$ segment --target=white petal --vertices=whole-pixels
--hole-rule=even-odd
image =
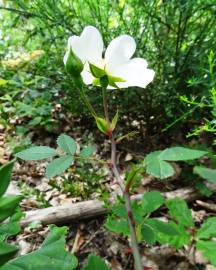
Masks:
[[[95,79],[91,73],[89,68],[89,64],[87,62],[84,66],[84,68],[81,74],[83,81],[86,85],[92,84],[94,79]]]
[[[84,28],[84,29],[80,36],[81,37],[75,36],[73,36],[69,38],[68,43],[69,41],[69,45],[73,50],[74,52],[83,62],[88,61],[92,63],[94,63],[102,59],[103,46],[103,42],[102,37],[100,33],[95,27],[91,26],[88,26]]]
[[[133,86],[136,86],[144,88],[153,80],[155,73],[152,69],[147,69],[147,61],[141,58],[135,58],[130,60],[125,64],[120,66],[111,74],[114,76],[119,77],[125,80],[127,82],[121,82],[115,83],[121,88],[125,88]]]
[[[66,66],[66,64],[68,58],[69,52],[68,48],[64,56],[63,61]]]
[[[106,69],[110,72],[112,73],[112,70],[125,63],[131,58],[134,53],[136,49],[136,45],[135,41],[131,36],[127,35],[122,35],[112,40],[107,49],[105,53]]]

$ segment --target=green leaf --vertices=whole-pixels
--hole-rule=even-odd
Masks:
[[[35,146],[22,151],[16,154],[15,156],[24,160],[39,160],[48,158],[52,157],[56,155],[56,153],[55,149],[45,146]]]
[[[146,167],[146,172],[158,178],[163,179],[172,176],[175,172],[172,166],[167,162],[165,161],[181,161],[192,160],[200,157],[208,153],[209,152],[203,151],[190,149],[182,147],[171,147],[173,148],[169,148],[162,151],[156,151],[151,153],[146,156],[144,160],[144,164]]]
[[[199,175],[201,177],[213,183],[216,183],[216,169],[210,169],[205,167],[199,166],[195,166],[193,170],[194,173]]]
[[[144,214],[149,214],[153,212],[159,208],[164,202],[165,201],[163,196],[162,196],[160,192],[156,191],[150,191],[152,192],[148,192],[144,193],[142,200],[142,208],[144,212]]]
[[[93,146],[88,146],[84,148],[83,148],[80,153],[80,157],[85,158],[87,158],[91,156],[96,150],[97,149]]]
[[[168,163],[167,162],[160,159],[160,155],[162,151],[156,151],[147,155],[144,160],[144,166],[146,166],[146,172],[151,175],[160,179],[164,179],[174,175],[175,172],[172,166]]]
[[[194,224],[191,212],[186,203],[185,200],[179,198],[175,198],[166,201],[166,205],[169,210],[169,215],[176,220],[180,224],[187,227],[193,227]]]
[[[187,148],[181,147],[171,147],[173,148],[168,148],[162,151],[160,155],[160,159],[162,160],[171,161],[182,161],[193,160],[201,157],[207,154],[208,153],[207,151],[195,150]]]
[[[111,129],[114,130],[118,121],[119,116],[118,111],[117,111],[114,117],[111,122]]]
[[[111,212],[118,217],[125,218],[127,218],[127,212],[125,206],[119,203],[115,203],[117,204],[113,204],[111,208]]]
[[[46,169],[46,176],[49,178],[56,176],[61,174],[72,165],[73,161],[73,157],[68,155],[67,155],[59,158],[55,159],[50,163],[49,164]]]
[[[5,197],[1,197],[0,200],[0,222],[4,221],[7,218],[13,214],[15,214],[14,213],[16,209],[23,197],[21,196],[9,196]]]
[[[9,185],[11,179],[11,175],[14,163],[14,161],[12,161],[8,163],[0,168],[0,197],[5,193]]]
[[[213,192],[203,181],[205,180],[196,180],[195,185],[195,187],[200,193],[201,194],[207,197],[210,197],[213,193]]]
[[[139,202],[135,200],[131,202],[132,210],[135,222],[138,224],[142,223],[143,222],[143,218],[144,214],[143,210],[140,204],[140,202]]]
[[[62,134],[58,137],[57,142],[58,146],[60,147],[68,154],[74,155],[76,151],[77,147],[75,140],[69,136],[64,134]]]
[[[197,237],[200,239],[208,239],[212,237],[216,237],[216,217],[211,217],[209,218],[202,224],[200,229],[197,232]]]
[[[107,134],[107,133],[109,129],[107,121],[103,118],[97,117],[95,117],[96,123],[99,130],[103,133]]]
[[[24,256],[19,257],[6,263],[1,269],[2,270],[46,270],[50,269],[55,270],[71,270],[76,268],[78,263],[76,257],[69,252],[65,251],[65,235],[68,229],[64,227],[57,228],[59,227],[52,227],[50,232],[47,238],[40,249]]]
[[[20,229],[20,224],[19,222],[22,216],[23,216],[21,211],[20,210],[16,212],[18,213],[13,214],[12,218],[11,216],[9,222],[4,222],[1,224],[0,225],[0,241],[4,241],[8,236],[15,235],[20,232],[21,227]]]
[[[101,258],[93,254],[91,254],[90,256],[89,254],[87,261],[85,265],[82,269],[83,270],[111,270]]]
[[[0,242],[0,266],[1,266],[11,259],[17,252],[18,251],[18,247],[14,246],[4,242]]]
[[[173,228],[175,230],[178,232],[176,235],[169,235],[166,233],[159,232],[157,235],[157,241],[158,241],[162,244],[169,244],[169,245],[174,247],[177,249],[179,249],[186,245],[190,242],[191,237],[189,233],[187,231],[182,225],[174,223],[175,222],[171,221],[169,223]]]
[[[112,217],[108,217],[106,221],[105,226],[107,229],[111,231],[119,234],[123,234],[125,236],[129,236],[130,234],[130,232],[127,220],[126,219],[122,220],[124,219],[117,220],[117,219]]]
[[[212,265],[216,266],[216,242],[210,241],[206,241],[199,240],[196,244],[196,248],[201,251],[206,258],[210,261]]]
[[[142,238],[147,244],[151,245],[155,243],[156,241],[156,236],[154,230],[149,224],[146,223],[142,225],[141,232]]]
[[[7,84],[8,82],[8,81],[1,78],[0,79],[0,86],[3,86]]]
[[[164,222],[158,219],[152,218],[150,218],[145,221],[146,225],[147,224],[156,230],[157,232],[162,233],[169,236],[176,236],[180,233],[177,232],[179,231],[174,228],[172,223],[168,222]]]

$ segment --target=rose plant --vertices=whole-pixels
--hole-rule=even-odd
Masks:
[[[215,241],[205,241],[216,236],[212,231],[207,233],[208,237],[204,237],[195,226],[190,212],[184,200],[168,200],[167,202],[159,192],[150,192],[143,195],[141,204],[136,202],[131,202],[131,193],[134,183],[138,182],[140,174],[144,172],[160,179],[165,179],[175,174],[175,170],[170,162],[177,161],[183,161],[185,162],[196,159],[208,154],[207,151],[196,150],[183,147],[172,147],[164,150],[152,152],[146,156],[142,162],[134,166],[126,173],[124,179],[121,174],[118,167],[116,155],[116,149],[119,142],[135,134],[132,132],[119,137],[115,129],[118,122],[119,115],[117,111],[114,117],[110,119],[110,110],[108,102],[108,93],[109,89],[114,89],[125,88],[133,86],[144,88],[153,80],[155,74],[153,70],[147,68],[147,62],[142,58],[132,58],[136,48],[135,40],[130,35],[122,35],[112,40],[104,53],[104,44],[100,33],[94,26],[86,26],[80,36],[73,36],[68,39],[67,49],[63,61],[68,75],[75,83],[76,87],[82,98],[84,103],[90,111],[95,120],[97,126],[100,131],[107,136],[111,146],[111,158],[105,163],[111,171],[121,190],[121,200],[115,204],[111,203],[111,214],[108,218],[105,226],[109,229],[122,234],[128,237],[134,259],[134,265],[136,270],[144,270],[144,265],[140,253],[139,242],[144,241],[149,244],[154,244],[156,241],[160,243],[167,243],[174,246],[178,249],[186,245],[197,241],[197,248],[203,251],[207,258],[214,264],[216,263],[212,256],[209,255],[208,248],[215,245]],[[25,160],[37,160],[59,156],[50,162],[46,169],[46,176],[51,177],[61,174],[75,162],[81,158],[89,159],[94,151],[91,147],[84,149],[77,155],[77,144],[74,139],[65,134],[61,134],[57,140],[57,144],[61,151],[45,146],[35,146],[18,153],[16,156]],[[83,85],[87,85],[101,88],[101,92],[103,107],[103,116],[97,114],[83,89]],[[171,221],[165,222],[149,216],[162,205],[166,205],[169,211]],[[216,227],[215,218],[203,224],[204,230],[209,222],[212,227]],[[107,266],[102,263],[101,269],[108,269]],[[94,256],[89,259],[91,261],[98,260]],[[195,239],[195,232],[198,231],[199,236]],[[93,269],[86,266],[85,270],[89,270]]]

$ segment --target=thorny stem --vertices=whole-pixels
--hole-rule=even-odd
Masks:
[[[143,270],[143,268],[140,254],[138,244],[135,228],[135,223],[133,215],[129,190],[126,189],[123,183],[123,181],[119,173],[116,162],[116,142],[114,138],[112,132],[110,137],[111,143],[111,167],[113,174],[115,177],[122,191],[125,202],[125,206],[128,214],[128,217],[127,217],[130,230],[131,246],[134,258],[135,264],[135,269],[138,270]],[[110,126],[109,118],[109,115],[107,97],[106,88],[102,89],[103,98],[103,102],[104,112],[106,120]]]
[[[134,258],[135,264],[135,269],[138,270],[143,270],[143,268],[139,249],[138,244],[135,228],[135,223],[134,219],[131,205],[131,201],[129,191],[124,188],[124,185],[116,164],[116,144],[114,139],[112,136],[111,143],[111,151],[112,169],[113,173],[123,192],[123,196],[125,201],[125,205],[128,215],[128,221],[130,232],[131,242],[131,246]]]

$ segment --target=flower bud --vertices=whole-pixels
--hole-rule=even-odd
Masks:
[[[83,70],[84,66],[81,60],[76,56],[71,48],[70,48],[68,52],[66,54],[64,58],[64,61],[65,67],[68,73],[72,75],[73,77],[77,77],[80,76],[80,75]]]

